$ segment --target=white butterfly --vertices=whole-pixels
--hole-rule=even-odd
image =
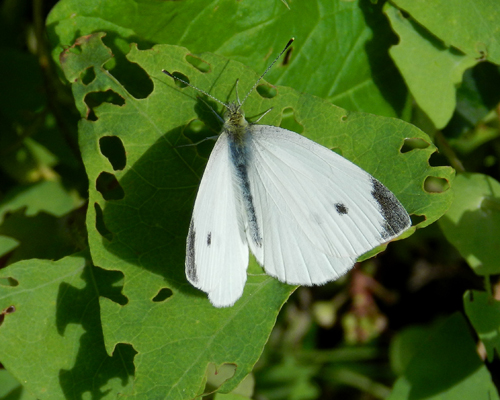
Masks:
[[[217,307],[230,307],[243,295],[250,250],[268,274],[288,284],[319,285],[336,279],[351,269],[359,256],[399,235],[411,226],[409,215],[393,193],[369,174],[338,154],[294,132],[274,126],[249,124],[245,119],[242,109],[243,102],[225,104],[214,98],[226,107],[222,131],[212,151],[198,190],[188,234],[185,266],[187,278],[191,284],[207,293],[212,304]],[[273,62],[256,83],[249,94],[273,64]],[[280,55],[289,47],[293,38]]]

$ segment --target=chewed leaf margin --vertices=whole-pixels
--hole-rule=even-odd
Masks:
[[[176,46],[158,45],[146,51],[131,47],[128,59],[146,72],[154,87],[146,98],[136,98],[104,67],[112,55],[102,42],[103,34],[97,33],[77,40],[78,51],[67,50],[61,59],[61,64],[72,87],[77,106],[82,116],[79,128],[80,146],[90,184],[87,226],[93,263],[102,268],[121,271],[124,275],[123,295],[129,300],[123,305],[102,297],[100,304],[106,348],[110,355],[119,343],[130,343],[137,352],[133,398],[145,392],[156,398],[183,399],[201,394],[208,365],[233,364],[237,366],[234,376],[222,384],[220,391],[229,392],[252,370],[273,327],[279,310],[295,287],[283,284],[261,273],[249,275],[243,297],[230,309],[216,309],[210,305],[205,295],[189,285],[184,275],[185,240],[193,202],[206,161],[211,146],[209,142],[195,146],[179,147],[190,142],[184,134],[187,126],[201,126],[203,134],[217,135],[221,125],[206,104],[221,112],[221,107],[208,99],[201,100],[192,88],[180,88],[162,73],[162,69],[183,74],[194,85],[207,91],[224,102],[234,100],[236,79],[241,94],[255,83],[257,75],[239,63],[206,53],[195,56],[209,67],[199,70],[188,61],[189,50]],[[431,168],[427,161],[434,150],[433,146],[400,153],[406,137],[417,137],[430,143],[430,139],[416,128],[399,120],[358,113],[350,113],[313,96],[300,94],[290,88],[276,87],[277,95],[269,99],[253,92],[245,104],[247,118],[254,121],[271,108],[259,123],[280,126],[283,109],[292,108],[297,124],[304,128],[303,134],[332,149],[336,149],[387,185],[400,199],[409,212],[426,215],[421,227],[438,218],[448,207],[450,193],[426,193],[422,187],[427,175],[441,176],[452,182],[453,171],[447,167]],[[98,144],[106,137],[116,137],[125,156],[115,157]],[[124,101],[103,100],[91,106],[85,101],[90,93],[113,93]],[[93,68],[92,79],[88,78],[88,68]],[[159,300],[159,292],[169,293]],[[190,124],[197,119],[202,124]]]

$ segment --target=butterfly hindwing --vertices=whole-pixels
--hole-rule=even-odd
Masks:
[[[187,239],[186,263],[185,265],[187,278],[194,286],[208,293],[210,301],[217,307],[231,306],[242,294],[246,278],[246,271],[248,263],[248,247],[244,230],[243,214],[241,210],[241,200],[239,192],[235,190],[233,171],[229,161],[228,140],[227,135],[223,133],[219,137],[213,149],[201,181],[195,203]]]

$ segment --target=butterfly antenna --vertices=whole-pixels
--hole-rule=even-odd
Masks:
[[[267,68],[264,72],[258,79],[254,85],[246,95],[241,103],[240,107],[241,107],[249,96],[258,85],[259,83],[262,79],[273,66],[286,51],[294,41],[294,38],[291,38],[285,47],[276,58]]]
[[[162,72],[166,74],[168,76],[198,91],[214,100],[222,105],[227,108],[227,105],[221,101],[205,91],[199,88],[180,78],[172,74],[164,69],[162,69]]]

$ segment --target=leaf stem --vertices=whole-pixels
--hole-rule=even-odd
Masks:
[[[441,131],[435,132],[436,144],[439,150],[448,160],[453,168],[458,172],[466,172],[465,168],[453,149],[451,147]]]

